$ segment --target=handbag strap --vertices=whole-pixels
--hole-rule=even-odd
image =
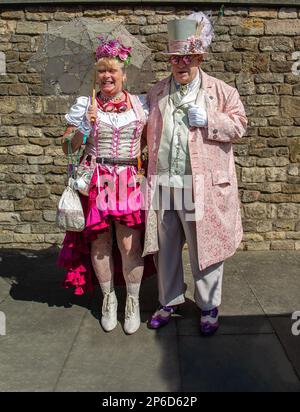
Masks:
[[[72,177],[74,180],[76,177],[77,169],[80,161],[81,151],[81,149],[79,148],[75,157],[72,151],[71,139],[66,139],[67,141],[67,172],[68,178]]]

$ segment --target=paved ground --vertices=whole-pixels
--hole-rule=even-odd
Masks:
[[[125,335],[122,328],[125,297],[123,290],[118,289],[119,305],[119,325],[112,333],[104,333],[99,324],[100,297],[92,299],[73,297],[59,286],[63,273],[55,268],[55,255],[52,250],[47,253],[23,252],[18,253],[0,250],[0,309],[6,316],[6,336],[0,336],[0,391],[173,391],[300,391],[300,336],[294,336],[291,331],[292,326],[291,313],[300,310],[300,252],[240,252],[226,262],[225,273],[223,303],[221,308],[222,326],[214,337],[202,338],[197,330],[198,314],[192,299],[193,294],[190,269],[186,250],[184,253],[187,289],[187,300],[180,312],[166,327],[158,331],[147,329],[147,322],[157,303],[156,278],[149,279],[143,284],[141,296],[142,314],[142,325],[139,331],[131,336]]]

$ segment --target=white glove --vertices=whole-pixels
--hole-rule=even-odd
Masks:
[[[207,126],[208,122],[207,115],[207,113],[205,109],[195,104],[190,104],[189,106],[188,113],[188,117],[190,126],[195,127],[202,127]]]

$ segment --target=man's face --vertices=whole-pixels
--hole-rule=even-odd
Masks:
[[[191,82],[196,76],[198,71],[199,66],[204,58],[198,55],[185,55],[183,56],[172,56],[169,61],[172,67],[172,73],[176,81],[181,84],[187,84]]]

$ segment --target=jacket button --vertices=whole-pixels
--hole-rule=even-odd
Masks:
[[[213,131],[214,134],[217,134],[218,132],[217,128],[216,130],[215,128]]]
[[[210,99],[214,99],[214,97],[213,96],[209,96]]]

